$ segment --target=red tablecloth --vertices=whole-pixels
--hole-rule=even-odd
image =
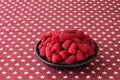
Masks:
[[[97,80],[99,79],[104,80],[108,80],[112,79],[115,80],[119,80],[120,78],[120,0],[40,0],[34,1],[36,0],[31,0],[30,2],[27,0],[23,0],[22,2],[19,0],[1,0],[0,3],[0,80],[34,80],[56,80],[54,79],[61,80]],[[51,68],[44,64],[36,57],[35,52],[35,47],[36,43],[40,40],[40,35],[48,31],[70,29],[79,29],[84,31],[92,36],[92,37],[97,43],[99,47],[99,52],[96,58],[92,62],[80,69],[74,70],[65,71],[57,70]]]

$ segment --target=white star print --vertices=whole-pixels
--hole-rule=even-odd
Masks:
[[[115,75],[119,73],[117,72],[116,70],[114,73]]]
[[[14,73],[13,71],[13,74],[17,74],[16,70]]]
[[[95,68],[98,70],[101,70],[101,68],[99,67]]]
[[[25,73],[24,71],[24,74],[28,74],[27,70]]]
[[[100,76],[98,76],[98,79],[102,79],[102,77]]]
[[[113,79],[113,76],[109,76],[109,79]]]
[[[62,77],[65,79],[67,79],[69,77],[65,75],[65,76]]]
[[[44,70],[47,68],[43,67],[40,69]]]
[[[57,77],[55,75],[51,77],[54,79]]]
[[[90,77],[91,76],[87,75],[86,78],[89,79]]]
[[[42,78],[42,79],[46,77],[42,75],[40,78]]]
[[[23,76],[18,76],[18,79],[21,79],[22,77]]]
[[[33,76],[29,76],[29,79],[33,79]]]
[[[37,66],[40,66],[40,63],[37,63]]]
[[[35,74],[39,74],[41,72],[36,71]]]
[[[9,79],[12,77],[10,76],[5,77],[8,79]]]
[[[110,67],[106,68],[109,70],[112,70],[112,68]]]
[[[117,59],[117,62],[120,62],[120,59]]]
[[[78,79],[79,77],[80,76],[75,76],[75,79]]]
[[[73,74],[72,70],[71,72],[70,70],[69,74]]]
[[[50,74],[52,72],[48,71],[47,70],[47,74]]]
[[[3,70],[2,74],[6,74],[5,70],[4,72]]]
[[[80,74],[84,74],[83,70],[82,72],[81,70]]]
[[[58,71],[58,74],[62,74],[62,72],[60,71]]]
[[[102,72],[104,75],[108,73],[104,71],[105,72]]]
[[[1,70],[2,70],[1,66],[0,69]]]
[[[116,63],[112,63],[112,66],[116,66]]]
[[[95,71],[91,71],[92,75],[93,74],[97,73]]]

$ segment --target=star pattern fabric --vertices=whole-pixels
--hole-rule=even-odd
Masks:
[[[80,80],[78,79],[85,80],[119,80],[120,78],[120,44],[120,1],[118,0],[0,0],[0,79],[3,80],[58,80]],[[98,44],[99,50],[97,57],[91,62],[83,67],[79,69],[66,71],[60,70],[56,70],[50,67],[49,67],[43,63],[36,57],[35,52],[35,46],[40,39],[40,35],[45,33],[49,31],[60,30],[58,31],[62,31],[65,29],[73,29],[82,30],[84,31],[92,37],[96,42]]]

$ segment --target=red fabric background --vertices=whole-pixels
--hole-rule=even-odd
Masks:
[[[35,0],[27,1],[29,0],[23,0],[22,2],[19,0],[1,0],[0,3],[0,79],[3,80],[20,80],[18,79],[25,80],[56,80],[54,79],[61,80],[100,80],[98,79],[104,80],[108,80],[112,79],[115,80],[119,80],[120,78],[120,44],[120,1],[118,0]],[[99,52],[95,60],[92,61],[92,62],[80,69],[67,71],[55,70],[42,63],[36,56],[34,51],[36,43],[40,40],[40,35],[48,31],[70,29],[78,29],[82,30],[91,35],[91,36],[97,43],[99,47]]]

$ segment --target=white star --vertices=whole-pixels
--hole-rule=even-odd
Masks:
[[[110,62],[110,59],[106,59],[106,62]]]
[[[40,69],[44,70],[47,68],[43,67]]]
[[[23,76],[18,76],[18,79],[21,79],[22,77]]]
[[[75,79],[78,79],[79,77],[80,76],[75,76]]]
[[[104,66],[107,64],[103,63],[100,65]]]
[[[112,70],[112,68],[110,67],[106,68],[109,70]]]
[[[116,63],[112,63],[112,66],[116,66]]]
[[[48,71],[47,70],[47,74],[50,74],[52,72]]]
[[[29,76],[29,79],[33,79],[33,76]]]
[[[91,77],[89,75],[85,77],[89,79]]]
[[[26,62],[26,66],[29,66],[31,64],[27,63]]]
[[[23,70],[25,68],[21,67],[20,70]]]
[[[120,62],[120,59],[117,59],[117,62]]]
[[[95,71],[91,71],[92,75],[93,74],[97,73]]]
[[[97,67],[97,70],[101,70],[101,68],[99,67]]]
[[[55,75],[51,77],[54,79],[57,77]]]
[[[86,69],[90,69],[90,67],[86,67]]]
[[[2,70],[1,66],[0,69],[1,70]]]
[[[109,76],[109,79],[113,79],[113,76]]]
[[[41,77],[42,79],[46,77],[42,75]]]
[[[2,74],[6,74],[5,70],[3,73],[2,71]]]
[[[71,72],[70,70],[69,74],[73,74],[72,70]]]
[[[15,66],[19,66],[19,63],[16,63]]]
[[[24,74],[28,74],[27,70],[25,73],[24,71]]]
[[[10,76],[5,77],[8,79],[9,79],[12,77]]]
[[[14,73],[13,71],[13,74],[17,74],[16,70]]]
[[[62,74],[61,70],[60,72],[59,70],[58,74]]]
[[[36,71],[35,74],[39,74],[41,72]]]
[[[98,79],[102,79],[102,77],[100,76],[98,76]]]
[[[37,63],[37,66],[40,66],[40,63]]]
[[[34,70],[34,67],[33,67],[31,68],[30,69],[30,70]]]
[[[65,76],[62,77],[66,79],[69,77],[65,75]]]
[[[108,73],[104,71],[105,72],[102,72],[104,75]]]
[[[81,70],[80,74],[84,74],[83,70],[82,72]]]
[[[118,74],[117,70],[116,72],[115,70],[114,74]]]
[[[6,66],[8,66],[8,63],[3,64]]]

